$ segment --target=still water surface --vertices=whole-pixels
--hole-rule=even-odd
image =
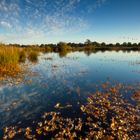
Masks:
[[[72,105],[72,108],[61,110],[61,111],[64,116],[73,117],[78,116],[79,107],[81,103],[85,103],[87,95],[95,91],[97,86],[107,81],[111,83],[111,84],[122,83],[126,85],[132,85],[136,83],[140,83],[140,52],[123,52],[121,51],[117,52],[113,51],[111,52],[108,51],[104,52],[99,52],[88,55],[83,52],[75,52],[67,54],[65,57],[61,57],[56,53],[40,54],[39,59],[37,64],[30,64],[29,69],[37,75],[31,76],[27,75],[24,79],[32,81],[29,83],[21,83],[12,87],[6,85],[0,86],[0,128],[1,128],[15,124],[28,126],[32,121],[38,119],[44,112],[51,111],[57,111],[54,107],[57,103],[61,103],[61,106]]]

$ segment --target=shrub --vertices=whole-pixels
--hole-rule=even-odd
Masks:
[[[59,44],[58,42],[58,47],[59,51],[64,51],[64,52],[71,49],[72,48],[68,45],[66,45],[68,44],[64,42],[60,42]]]
[[[26,60],[26,55],[25,50],[24,52],[23,50],[19,52],[19,62],[25,62]]]
[[[36,51],[31,51],[28,56],[29,61],[34,62],[36,63],[38,60],[38,52]]]

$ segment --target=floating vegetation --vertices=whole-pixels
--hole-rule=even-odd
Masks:
[[[58,108],[60,107],[60,103],[58,103],[53,107]]]
[[[111,87],[106,90],[107,91],[102,92],[98,91],[94,93],[89,95],[87,99],[87,103],[80,106],[81,113],[81,117],[69,118],[71,117],[63,117],[63,114],[59,112],[45,112],[39,121],[35,121],[31,128],[30,126],[23,128],[16,126],[11,126],[3,128],[3,134],[4,132],[3,138],[4,140],[11,139],[21,139],[19,138],[28,139],[32,139],[34,140],[46,138],[49,139],[84,139],[82,140],[89,139],[93,139],[98,140],[103,139],[107,139],[116,140],[114,139],[122,140],[126,140],[139,139],[140,135],[140,126],[139,122],[140,118],[140,112],[139,108],[131,104],[122,97],[120,93],[120,89],[122,88],[122,84]],[[67,107],[62,107],[60,103],[57,103],[54,107],[57,109],[63,109]],[[103,87],[106,88],[109,84],[104,84]]]
[[[140,90],[138,90],[132,95],[131,99],[132,97],[132,100],[139,102],[140,102]]]
[[[90,133],[92,134],[92,138],[96,138],[97,136],[97,132],[101,133],[100,134],[100,138],[102,138],[108,135],[114,139],[138,139],[140,135],[138,133],[140,129],[139,125],[140,115],[139,109],[131,104],[124,100],[118,92],[118,89],[112,90],[113,89],[109,89],[114,92],[113,93],[109,92],[105,93],[97,92],[93,94],[92,93],[88,99],[88,103],[84,106],[81,106],[81,108],[82,112],[86,113],[87,117],[87,124],[90,128]],[[93,125],[92,127],[90,126]]]
[[[66,106],[62,106],[60,105],[62,104],[58,103],[53,107],[57,109],[62,109],[71,108],[72,106],[73,105],[67,104]]]
[[[34,72],[28,69],[28,65],[24,64],[19,67],[23,69],[21,70],[15,74],[14,75],[15,71],[13,69],[13,73],[12,76],[10,71],[10,75],[6,74],[8,73],[6,72],[5,76],[1,76],[0,79],[0,86],[7,85],[10,87],[13,87],[22,83],[25,84],[29,85],[32,84],[32,77],[36,77],[40,74],[38,72]],[[27,77],[30,77],[30,79],[25,78]]]
[[[2,68],[2,72],[0,74],[0,86],[3,85],[7,85],[12,86],[17,85],[23,82],[24,81],[25,73],[29,72],[28,71],[28,66],[26,65],[22,65],[14,64],[16,65],[12,64],[8,64],[5,68],[3,66]]]
[[[33,65],[30,63],[20,63],[27,59],[27,61],[31,52],[38,52],[36,48],[32,49],[22,49],[18,51],[18,66],[25,68],[29,67],[29,71],[26,73],[20,71],[20,74],[16,73],[15,79],[10,78],[2,80],[4,81],[1,90],[1,126],[3,129],[2,135],[3,139],[69,139],[98,139],[121,139],[119,140],[139,139],[139,133],[140,129],[139,124],[140,117],[139,108],[140,107],[139,100],[140,102],[139,88],[134,88],[139,86],[125,88],[124,84],[119,84],[113,87],[112,84],[117,82],[111,77],[115,76],[122,77],[123,73],[119,73],[120,71],[114,71],[113,66],[118,67],[119,61],[116,66],[116,61],[109,61],[111,59],[104,58],[109,64],[99,60],[97,58],[93,59],[94,55],[83,61],[84,56],[83,54],[79,57],[73,56],[73,54],[67,56],[66,58],[60,59],[58,55],[53,53],[49,55],[45,54],[45,58],[42,54],[39,58],[39,65]],[[140,81],[139,80],[138,74],[133,76],[133,73],[129,73],[131,76],[127,79]],[[99,86],[103,81],[103,77],[109,77],[110,82],[105,83]],[[12,66],[16,68],[13,64],[10,68],[13,73]],[[9,83],[9,85],[5,87],[5,83]],[[138,64],[135,68],[139,70]],[[124,100],[126,96],[129,101]],[[104,55],[98,54],[101,58]],[[125,69],[127,75],[128,73],[127,69]],[[90,94],[92,90],[95,93]],[[42,114],[42,117],[37,117],[41,114]],[[94,73],[98,70],[98,74]],[[95,64],[98,60],[98,65]],[[126,61],[121,63],[126,64]],[[85,102],[86,98],[88,102]]]

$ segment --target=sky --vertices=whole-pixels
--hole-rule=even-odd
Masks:
[[[106,42],[106,43],[127,42],[137,43],[140,42],[140,0],[0,0],[0,42],[3,43],[35,44],[50,43],[57,43],[61,41],[70,42],[85,42],[86,39],[90,39],[91,41]]]

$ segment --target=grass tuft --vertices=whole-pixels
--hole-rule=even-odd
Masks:
[[[20,71],[20,67],[18,63],[19,63],[19,49],[15,47],[7,47],[3,45],[0,45],[0,74],[1,76],[8,75],[13,75]]]
[[[29,52],[28,56],[28,60],[31,62],[36,63],[38,60],[38,54],[40,54],[36,51],[33,51]]]

